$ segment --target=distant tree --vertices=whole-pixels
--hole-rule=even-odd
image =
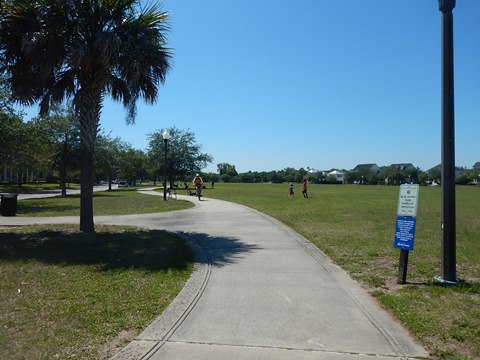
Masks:
[[[223,182],[230,182],[233,178],[237,177],[238,173],[236,170],[235,165],[230,164],[226,163],[220,163],[218,164],[217,165],[217,171],[221,178]]]
[[[307,173],[308,175],[307,169],[306,171],[303,167],[298,170],[299,180],[298,182],[302,182],[304,178],[306,178]]]
[[[270,171],[268,174],[268,181],[274,183],[281,183],[287,181],[287,180],[283,171]]]
[[[238,181],[242,183],[251,183],[255,182],[255,178],[254,174],[250,171],[249,172],[243,173],[239,173],[238,176]]]
[[[1,111],[0,112],[0,163],[5,166],[9,166],[12,164],[14,153],[13,147],[17,145],[19,139],[17,134],[21,131],[21,127],[23,123],[22,119],[17,114]]]
[[[441,169],[440,167],[436,167],[432,169],[431,169],[429,173],[430,179],[432,181],[437,183],[441,183]]]
[[[305,176],[308,182],[311,183],[318,183],[320,178],[321,178],[322,173],[317,171],[309,171]]]
[[[50,144],[52,152],[52,157],[51,161],[52,169],[59,171],[60,184],[62,196],[66,196],[66,190],[68,179],[68,172],[78,170],[80,165],[80,129],[78,117],[74,112],[72,106],[66,105],[64,107],[54,106],[48,115],[42,117],[34,118],[38,125],[44,130],[45,136],[48,140]]]
[[[418,183],[422,185],[423,185],[427,184],[429,177],[427,172],[421,171],[419,174]]]
[[[146,153],[141,150],[135,149],[128,145],[127,144],[126,148],[122,149],[120,153],[118,174],[121,178],[125,178],[131,185],[136,186],[137,180],[145,178],[148,171],[148,157]]]
[[[419,175],[421,171],[418,167],[416,168],[406,169],[404,172],[404,179],[410,179],[411,181],[412,182],[418,184],[419,182]]]
[[[24,162],[20,160],[20,152],[23,150],[21,145],[26,133],[25,125],[20,117],[16,115],[3,112],[0,112],[0,162],[3,166],[7,166],[17,171],[18,171],[20,164]]]
[[[169,129],[171,136],[168,141],[167,160],[167,172],[170,184],[172,187],[174,179],[186,179],[199,172],[213,161],[213,157],[206,153],[202,153],[202,146],[196,143],[194,132],[181,130],[174,127]],[[154,173],[156,178],[162,178],[164,167],[164,153],[165,149],[164,142],[162,135],[163,131],[157,131],[148,135],[149,142],[147,152],[149,158],[155,169]]]
[[[23,125],[22,114],[14,110],[9,90],[5,78],[0,76],[0,164],[10,166],[13,160],[12,156],[14,152],[13,147],[19,144],[17,135],[20,130],[19,127]]]
[[[47,115],[50,104],[62,102],[65,98],[72,98],[75,110],[79,117],[81,136],[81,191],[80,230],[87,233],[95,232],[93,217],[94,153],[94,146],[100,121],[100,115],[105,96],[110,95],[115,101],[122,101],[127,111],[127,122],[134,123],[137,99],[142,98],[153,104],[157,97],[157,86],[164,82],[171,56],[169,50],[165,47],[168,15],[155,6],[142,7],[140,0],[123,0],[115,1],[93,0],[76,1],[66,0],[38,0],[34,1],[18,0],[2,1],[0,9],[0,72],[7,74],[11,91],[15,99],[28,106],[40,101],[40,115]]]
[[[264,172],[255,172],[249,171],[245,173],[239,173],[238,176],[238,181],[244,183],[256,183],[268,181],[266,179],[266,173]]]
[[[468,184],[477,184],[480,180],[480,171],[471,169],[465,169],[464,172],[465,178],[466,176],[465,183]]]
[[[280,171],[282,177],[288,182],[295,182],[297,177],[297,170],[293,168],[289,167],[286,168]]]
[[[204,183],[213,182],[218,182],[219,180],[219,176],[217,173],[211,172],[202,172],[202,178],[204,182]]]
[[[345,182],[348,183],[352,184],[355,183],[359,183],[361,180],[361,175],[356,171],[347,171],[345,174]]]
[[[381,178],[376,172],[372,171],[370,171],[365,178],[365,183],[371,185],[377,185],[381,182]]]
[[[23,182],[38,176],[38,173],[48,168],[51,160],[51,150],[48,143],[45,129],[38,125],[34,119],[25,123],[20,114],[13,111],[7,113],[0,110],[0,161],[3,166],[9,167],[16,176],[18,185],[21,186]]]
[[[404,180],[406,176],[399,171],[396,166],[390,166],[385,168],[380,171],[379,176],[387,182],[387,184],[394,185],[400,185]]]
[[[112,184],[119,171],[122,154],[122,150],[127,148],[127,145],[117,137],[112,139],[107,134],[100,134],[97,139],[95,149],[95,160],[96,164],[95,166],[97,177],[97,182],[102,179],[106,179],[108,182],[108,189],[112,191]]]

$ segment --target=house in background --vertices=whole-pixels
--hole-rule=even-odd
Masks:
[[[480,171],[480,162],[476,162],[473,166],[473,170],[478,171]]]
[[[344,176],[345,175],[343,172],[336,170],[332,171],[327,174],[327,179],[331,179],[336,182],[344,184],[345,181]]]
[[[401,172],[412,169],[415,169],[415,166],[411,163],[405,163],[401,164],[393,164],[389,166],[396,168],[396,169]]]
[[[428,174],[436,180],[441,180],[439,179],[435,179],[437,176],[437,174],[439,178],[441,175],[441,164],[438,165],[428,170],[427,171]],[[459,178],[464,175],[464,170],[463,168],[455,167],[455,181],[458,181]]]
[[[358,164],[353,170],[353,171],[364,172],[372,172],[377,174],[380,170],[380,167],[376,164]]]

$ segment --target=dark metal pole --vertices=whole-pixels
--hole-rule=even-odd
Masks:
[[[408,265],[408,261],[409,251],[407,250],[401,249],[400,252],[399,271],[398,270],[397,284],[405,284],[406,282]]]
[[[163,186],[163,200],[166,201],[167,199],[167,190],[166,186],[167,180],[166,182],[167,176],[167,145],[168,139],[164,139],[164,167]]]
[[[455,186],[455,154],[454,131],[454,87],[453,22],[453,16],[452,12],[456,4],[456,0],[439,0],[439,9],[442,13],[442,127],[442,159],[441,174],[442,196],[442,259],[443,281],[448,282],[456,282],[456,231]]]

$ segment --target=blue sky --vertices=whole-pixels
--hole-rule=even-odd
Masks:
[[[101,120],[102,127],[113,136],[118,136],[138,149],[145,149],[148,143],[146,134],[169,127],[192,131],[203,150],[214,157],[214,161],[205,171],[216,171],[216,163],[226,162],[235,165],[238,172],[280,170],[286,167],[325,169],[351,169],[360,163],[375,163],[380,166],[408,162],[425,170],[440,163],[441,142],[441,16],[437,0],[301,0],[297,1],[275,0],[164,0],[162,8],[171,14],[169,44],[174,51],[173,68],[160,92],[159,100],[153,107],[140,102],[135,125],[126,126],[123,106],[106,101]],[[456,165],[471,168],[480,158],[479,144],[480,127],[480,0],[457,0],[454,16],[456,150]]]

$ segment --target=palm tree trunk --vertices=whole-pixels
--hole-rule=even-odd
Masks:
[[[81,148],[81,186],[80,209],[80,231],[87,233],[94,233],[95,231],[93,217],[93,186],[94,181],[93,150],[93,146],[86,144],[82,141]]]
[[[69,134],[65,133],[65,139],[64,139],[62,155],[60,169],[60,180],[61,186],[62,196],[66,196],[67,195],[66,186],[67,178],[66,180],[67,175],[67,171],[68,161],[67,157],[68,149],[68,135]]]
[[[81,174],[80,219],[80,231],[87,233],[95,233],[93,217],[93,204],[94,168],[94,144],[97,136],[102,98],[100,91],[90,90],[84,90],[80,96],[78,106],[80,117],[80,134]]]

